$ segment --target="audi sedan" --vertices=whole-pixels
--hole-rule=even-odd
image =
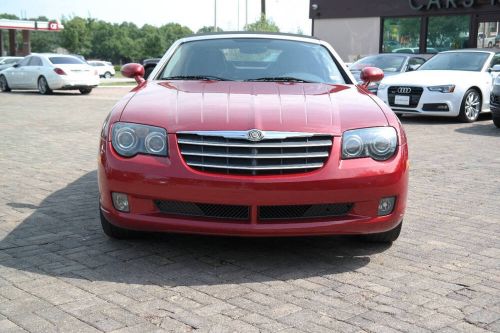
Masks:
[[[435,116],[457,117],[461,122],[472,122],[476,121],[480,113],[490,111],[490,96],[493,80],[498,73],[492,72],[491,69],[495,64],[500,63],[500,53],[489,50],[480,50],[473,49],[469,50],[448,51],[437,54],[425,63],[416,71],[385,78],[381,81],[377,95],[398,114],[417,114]]]
[[[114,106],[102,127],[98,163],[101,222],[104,231],[109,237],[124,238],[136,230],[242,236],[288,236],[344,234],[362,235],[368,240],[393,242],[400,233],[406,204],[408,175],[408,148],[405,134],[396,116],[383,102],[365,88],[372,81],[379,81],[384,75],[380,69],[368,67],[360,74],[364,85],[358,85],[330,44],[313,38],[278,34],[236,34],[207,35],[184,38],[174,43],[154,69],[147,81],[143,80],[144,68],[138,64],[127,64],[122,69],[123,76],[135,78],[139,85]]]
[[[97,71],[92,67],[82,60],[74,56],[57,54],[37,54],[33,53],[11,67],[0,72],[0,90],[7,93],[13,89],[26,90],[37,90],[44,95],[50,94],[55,90],[79,90],[81,94],[89,94],[99,83],[99,76]]]

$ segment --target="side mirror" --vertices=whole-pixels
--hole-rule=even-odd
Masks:
[[[408,66],[408,70],[406,71],[415,71],[422,65],[418,64],[414,64],[416,65],[410,65]]]
[[[144,76],[144,68],[141,64],[135,63],[129,63],[123,66],[122,65],[121,71],[122,75],[129,78],[134,78],[139,85],[145,81]]]
[[[491,68],[490,69],[489,71],[492,72],[500,72],[500,63],[499,65],[495,65]]]
[[[360,74],[360,78],[362,82],[362,86],[366,88],[368,87],[370,83],[374,82],[378,82],[382,80],[384,77],[384,72],[380,69],[376,67],[366,67],[362,69]]]
[[[20,67],[19,63],[17,63],[12,66],[12,67],[16,68]]]

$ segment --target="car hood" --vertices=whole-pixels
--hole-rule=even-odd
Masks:
[[[426,86],[452,84],[456,84],[465,80],[469,81],[470,79],[481,75],[481,72],[461,71],[457,71],[447,70],[443,71],[431,70],[418,70],[416,71],[403,73],[398,75],[387,77],[382,80],[382,84],[388,84]]]
[[[339,134],[348,129],[375,126],[387,126],[388,122],[383,112],[371,96],[353,85],[335,85],[303,83],[249,82],[210,81],[149,81],[143,86],[139,87],[122,112],[121,121],[149,124],[164,127],[169,132],[204,130],[248,130],[253,128],[271,131],[294,131]]]

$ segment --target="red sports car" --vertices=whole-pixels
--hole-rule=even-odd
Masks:
[[[409,167],[407,141],[402,127],[396,116],[384,103],[364,88],[369,82],[382,80],[383,74],[378,68],[365,68],[361,76],[365,85],[358,85],[330,44],[314,38],[279,34],[240,34],[202,35],[180,39],[169,49],[146,81],[142,77],[145,68],[138,64],[127,64],[122,69],[123,75],[136,78],[139,85],[116,104],[104,123],[101,135],[98,163],[101,221],[105,234],[117,238],[127,237],[134,230],[244,236],[291,236],[347,234],[363,235],[366,239],[385,242],[393,242],[400,233],[406,203]]]

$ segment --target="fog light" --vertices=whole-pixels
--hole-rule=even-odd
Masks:
[[[379,203],[378,210],[378,215],[381,216],[390,214],[393,210],[395,205],[395,197],[389,197],[385,198],[382,198]]]
[[[128,197],[126,194],[122,193],[113,192],[112,194],[113,204],[115,208],[119,211],[125,212],[129,212],[129,206]]]

